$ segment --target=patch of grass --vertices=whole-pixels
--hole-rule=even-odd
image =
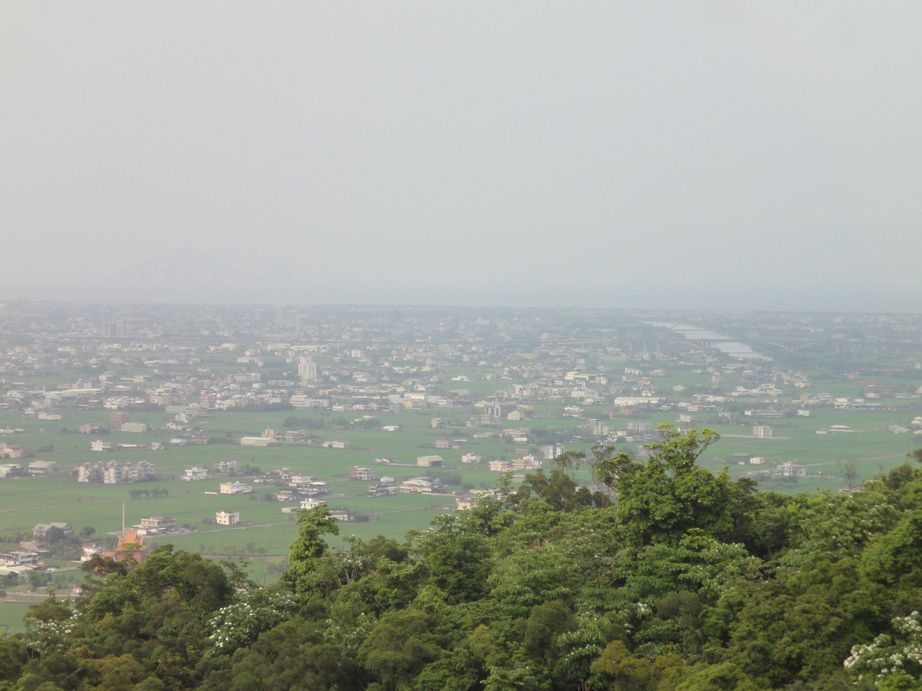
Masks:
[[[10,635],[18,633],[22,633],[26,630],[22,619],[28,611],[31,605],[30,603],[0,601],[0,636],[5,632]]]

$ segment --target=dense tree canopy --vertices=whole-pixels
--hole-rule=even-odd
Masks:
[[[550,471],[529,474],[516,493],[505,477],[499,497],[483,499],[474,509],[437,518],[429,530],[409,534],[407,541],[345,539],[340,547],[330,547],[324,538],[339,529],[324,507],[300,513],[288,571],[275,587],[259,587],[236,567],[163,546],[135,565],[94,560],[85,594],[72,603],[50,599],[31,609],[25,634],[0,638],[0,689],[353,689],[392,690],[621,689],[658,691],[743,690],[922,689],[922,469],[908,463],[866,484],[862,492],[785,495],[755,492],[753,482],[707,472],[695,460],[718,436],[707,430],[682,433],[667,426],[644,458],[597,449],[592,468],[599,487],[581,488],[576,480],[581,454],[561,456]]]

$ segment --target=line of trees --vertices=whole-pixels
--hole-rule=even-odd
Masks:
[[[155,488],[151,490],[145,489],[135,489],[129,490],[129,495],[131,499],[137,499],[143,496],[146,498],[154,497],[152,498],[169,497],[169,490],[165,488],[161,489],[159,488]]]

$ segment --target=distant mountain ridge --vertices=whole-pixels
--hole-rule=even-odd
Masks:
[[[230,282],[240,275],[240,271],[194,247],[188,246],[166,252],[153,258],[140,261],[125,267],[118,268],[111,274],[111,280],[119,282],[133,282],[137,283],[152,282],[162,282],[183,284],[204,283],[212,284]]]
[[[129,298],[136,296],[161,295],[169,299],[211,300],[232,299],[240,293],[242,286],[257,287],[257,293],[264,293],[267,297],[293,287],[292,274],[288,263],[283,261],[271,267],[258,266],[257,270],[245,269],[229,264],[195,247],[185,246],[114,270],[106,282],[110,289],[114,288]]]

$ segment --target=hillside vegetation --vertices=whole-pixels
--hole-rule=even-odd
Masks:
[[[324,506],[301,512],[286,574],[273,587],[258,587],[234,564],[219,564],[165,544],[137,566],[95,559],[84,595],[74,602],[47,600],[29,612],[26,633],[0,639],[0,689],[340,689],[408,690],[607,689],[674,691],[725,689],[922,689],[922,469],[908,462],[853,492],[786,495],[756,491],[754,482],[705,471],[695,460],[718,436],[709,430],[681,433],[665,425],[644,458],[596,448],[591,459],[573,452],[559,457],[550,471],[531,473],[514,493],[508,480],[471,510],[436,518],[428,530],[410,533],[405,540],[345,538],[342,547],[331,548],[324,538],[340,530]],[[592,465],[597,490],[580,487],[574,478],[582,465]]]

